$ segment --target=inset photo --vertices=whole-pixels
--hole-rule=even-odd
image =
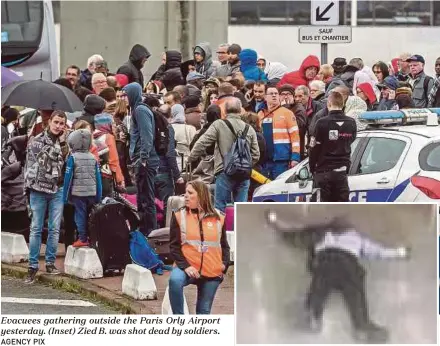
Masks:
[[[437,289],[438,285],[437,256],[438,233],[437,226],[438,206],[431,204],[265,204],[241,204],[236,205],[236,321],[236,344],[317,344],[388,343],[437,344]]]

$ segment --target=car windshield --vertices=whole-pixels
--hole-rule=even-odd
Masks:
[[[15,47],[39,45],[42,30],[42,26],[44,14],[42,1],[1,1],[1,39],[2,47],[14,46]]]

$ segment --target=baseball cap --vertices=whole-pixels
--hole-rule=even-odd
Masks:
[[[417,61],[415,62],[420,62],[424,64],[425,64],[425,59],[420,55],[414,55],[409,58],[405,60],[407,61],[405,62]]]
[[[394,90],[395,90],[399,87],[399,83],[397,79],[393,76],[387,76],[381,84],[377,84],[377,86],[379,89],[384,88],[388,88]]]

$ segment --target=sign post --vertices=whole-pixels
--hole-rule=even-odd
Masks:
[[[318,26],[322,27],[329,26],[335,26],[339,25],[339,4],[338,0],[323,1],[319,0],[311,0],[311,24],[314,26]],[[327,64],[328,56],[328,42],[319,41],[321,44],[321,64]],[[304,42],[308,40],[301,40],[302,34],[302,28],[300,28],[300,43],[315,43],[320,39],[316,38],[307,41],[315,41],[313,42]],[[350,43],[351,41],[351,30],[350,32]]]

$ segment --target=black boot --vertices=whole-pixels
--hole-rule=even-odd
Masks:
[[[388,330],[384,327],[379,326],[372,322],[371,322],[360,328],[356,329],[354,333],[354,337],[358,342],[365,343],[372,343],[376,344],[376,343],[380,344],[387,343],[389,336]]]

